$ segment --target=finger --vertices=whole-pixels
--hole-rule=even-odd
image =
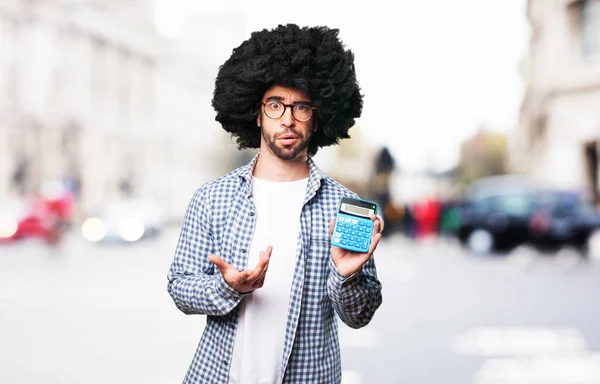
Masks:
[[[225,262],[220,256],[214,255],[212,255],[212,254],[208,256],[209,261],[210,261],[216,265],[223,274],[227,269],[231,266]]]
[[[270,259],[272,252],[272,246],[268,246],[265,250],[260,252],[259,255],[259,262],[262,261],[268,263],[268,262]]]
[[[333,218],[331,221],[330,219],[329,231],[330,237],[333,236],[333,233],[335,225],[335,221]]]
[[[382,222],[380,217],[375,215],[371,215],[371,219],[373,222],[374,227],[373,228],[373,233],[381,233],[382,229],[383,229]]]
[[[264,252],[264,254],[267,259],[267,262],[269,258],[270,259],[272,252],[273,248],[272,246],[268,246]]]
[[[264,268],[260,277],[258,278],[261,279],[261,277],[264,281],[264,276],[265,276],[268,270],[270,264],[270,260],[272,252],[272,247],[269,246],[265,252],[264,251],[265,264]]]
[[[265,279],[265,276],[267,275],[263,275],[257,282],[256,287],[259,288],[263,287]]]
[[[379,233],[378,233],[374,235],[371,241],[370,247],[368,253],[369,256],[371,256],[374,252],[380,240],[382,235]]]
[[[265,251],[260,251],[260,258],[258,263],[252,272],[252,273],[248,278],[249,282],[257,280],[263,275],[263,272],[270,259],[272,248],[270,245]]]
[[[248,280],[252,273],[252,271],[248,270],[244,270],[246,271],[239,272],[239,273],[236,279],[238,285],[239,284],[243,284],[247,283]]]
[[[269,260],[267,260],[267,263],[262,273],[262,276],[260,278],[264,279],[264,276],[266,276],[266,274],[269,268],[269,264],[270,264]]]
[[[263,257],[265,261],[265,265],[261,272],[255,276],[252,277],[256,279],[257,283],[258,282],[262,279],[264,279],[264,277],[266,274],[268,270],[270,258],[268,256],[267,257],[265,252],[262,257]]]
[[[385,226],[385,222],[382,216],[378,215],[377,216],[378,219],[380,224],[379,233],[383,232]]]

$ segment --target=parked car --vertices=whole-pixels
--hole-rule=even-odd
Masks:
[[[590,236],[600,229],[600,214],[595,206],[586,204],[579,193],[575,192],[555,189],[542,189],[537,192],[537,199],[536,210],[530,222],[530,232],[537,242],[543,245],[558,246],[568,244],[583,250],[587,247]]]
[[[458,239],[470,250],[480,253],[487,253],[497,250],[505,250],[525,243],[544,248],[553,248],[571,244],[584,252],[591,235],[600,229],[600,215],[595,207],[586,205],[578,192],[544,187],[530,180],[518,177],[509,176],[484,179],[477,183],[467,192],[465,200],[459,209],[459,224],[457,232]]]
[[[26,238],[40,238],[52,243],[57,240],[57,235],[59,219],[50,206],[41,199],[15,199],[0,202],[0,242],[6,243]]]
[[[91,242],[100,242],[104,243],[111,242],[131,243],[136,242],[142,239],[159,235],[163,230],[165,226],[165,221],[163,211],[157,204],[150,200],[128,199],[109,203],[104,206],[94,215],[86,219],[83,223],[81,229],[82,234],[85,239]]]

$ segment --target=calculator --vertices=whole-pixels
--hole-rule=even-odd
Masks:
[[[370,217],[378,212],[378,205],[373,202],[345,197],[340,200],[339,209],[337,215],[333,235],[331,241],[332,245],[353,251],[363,253],[368,252],[370,246],[373,228],[373,222]]]

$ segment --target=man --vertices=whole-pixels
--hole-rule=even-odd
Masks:
[[[380,239],[379,219],[373,216],[375,230],[369,252],[362,254],[331,246],[330,239],[340,198],[357,196],[321,172],[311,158],[320,147],[334,144],[345,137],[362,110],[362,97],[356,80],[352,53],[345,50],[337,35],[338,31],[323,27],[309,28],[288,25],[255,33],[237,49],[219,70],[213,100],[217,121],[236,138],[240,148],[259,148],[260,152],[249,164],[201,187],[194,195],[187,211],[173,263],[168,276],[168,290],[179,309],[188,314],[207,314],[207,325],[184,382],[189,383],[341,383],[341,368],[336,315],[350,327],[358,328],[367,325],[383,300],[372,255]]]

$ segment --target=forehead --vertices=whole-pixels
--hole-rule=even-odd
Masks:
[[[266,91],[263,97],[263,101],[271,97],[283,100],[285,102],[293,102],[304,101],[311,102],[310,97],[305,93],[295,88],[281,86],[279,85],[275,85]]]

